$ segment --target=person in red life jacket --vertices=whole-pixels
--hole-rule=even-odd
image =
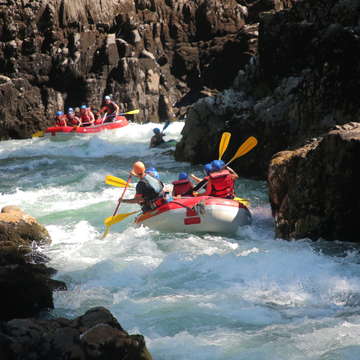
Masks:
[[[236,178],[238,180],[238,175],[230,168],[225,166],[224,162],[221,160],[215,160],[211,163],[213,171],[209,175],[209,177],[205,193],[201,194],[207,196],[211,196],[232,199],[235,197],[235,191],[234,187]]]
[[[140,160],[134,163],[130,174],[139,178],[139,181],[136,186],[136,196],[132,199],[123,199],[123,203],[137,203],[142,207],[142,211],[144,212],[155,209],[165,203],[164,195],[163,190],[164,186],[162,182],[149,174],[146,173],[145,165]]]
[[[192,174],[191,173],[191,178],[197,182],[198,184],[193,188],[193,192],[194,196],[198,196],[199,194],[196,192],[201,189],[207,185],[209,179],[209,175],[213,170],[211,163],[209,163],[204,165],[204,169],[205,177],[203,178],[202,179]]]
[[[103,122],[103,120],[100,115],[99,110],[98,110],[94,108],[91,109],[91,110],[94,115],[95,118],[94,125],[101,125]]]
[[[112,101],[110,96],[108,95],[104,97],[104,104],[102,108],[100,109],[99,114],[103,116],[102,114],[107,114],[105,119],[103,119],[103,122],[111,122],[116,120],[116,117],[119,113],[119,106],[113,101]]]
[[[62,127],[67,126],[66,115],[64,115],[63,111],[57,111],[56,113],[55,122],[56,126]]]
[[[190,181],[187,172],[183,172],[179,174],[178,180],[172,182],[173,186],[172,194],[174,197],[189,196],[193,196],[193,185],[191,181]]]
[[[69,108],[66,117],[67,121],[69,125],[74,126],[81,126],[81,119],[75,115],[73,108]]]
[[[80,108],[80,117],[82,124],[82,126],[92,126],[94,123],[95,119],[94,115],[90,109],[86,105],[82,105]]]

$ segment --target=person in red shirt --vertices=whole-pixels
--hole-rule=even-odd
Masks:
[[[64,115],[63,111],[57,111],[56,113],[55,122],[56,126],[62,127],[67,126],[66,115]]]
[[[100,109],[99,113],[102,114],[106,114],[106,118],[102,121],[105,122],[111,122],[116,120],[116,117],[119,113],[119,107],[115,102],[111,100],[111,97],[107,95],[107,96],[104,97],[104,106]]]
[[[193,196],[193,185],[191,181],[190,181],[187,173],[185,172],[181,172],[183,173],[180,173],[177,181],[172,182],[173,186],[172,194],[174,197],[177,196]]]
[[[86,105],[82,105],[80,108],[80,117],[82,124],[82,126],[91,126],[94,124],[95,118],[93,113],[92,112]]]
[[[76,116],[74,111],[73,108],[69,108],[66,116],[68,124],[72,126],[81,126],[81,122],[82,123],[80,118]]]

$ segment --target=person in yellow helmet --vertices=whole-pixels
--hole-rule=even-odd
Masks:
[[[124,199],[123,202],[126,203],[136,203],[141,205],[143,212],[151,210],[165,203],[164,195],[163,190],[164,186],[162,182],[146,172],[146,168],[143,162],[138,161],[133,164],[130,174],[139,178],[136,188],[136,196],[132,199]]]

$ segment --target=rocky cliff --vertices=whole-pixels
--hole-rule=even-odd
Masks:
[[[331,0],[327,1],[313,0],[294,1],[292,7],[279,12],[271,11],[260,14],[258,56],[251,59],[250,63],[239,72],[231,88],[210,98],[200,100],[190,109],[183,133],[183,138],[176,151],[176,159],[203,163],[215,157],[221,132],[228,131],[233,134],[233,142],[226,158],[230,157],[245,138],[252,135],[259,139],[259,144],[256,149],[233,164],[241,175],[265,178],[267,173],[269,161],[276,152],[298,146],[332,128],[337,124],[344,124],[350,121],[360,121],[360,111],[358,105],[358,96],[360,88],[360,64],[357,59],[360,47],[360,3],[356,1]]]
[[[37,130],[51,124],[55,111],[86,104],[98,108],[104,95],[111,94],[123,111],[139,108],[141,112],[137,117],[137,122],[160,121],[182,117],[187,106],[206,93],[207,88],[221,90],[229,87],[237,71],[246,64],[256,48],[256,26],[251,26],[257,20],[258,11],[280,8],[289,1],[240,1],[198,0],[194,1],[152,0],[100,0],[25,0],[21,2],[9,0],[0,3],[0,139],[28,137]]]

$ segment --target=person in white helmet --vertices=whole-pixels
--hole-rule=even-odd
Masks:
[[[101,114],[106,114],[106,116],[104,120],[103,118],[103,122],[111,122],[116,120],[116,117],[119,113],[119,106],[113,101],[109,95],[104,96],[104,104],[100,110],[99,113],[102,117],[103,115]]]

